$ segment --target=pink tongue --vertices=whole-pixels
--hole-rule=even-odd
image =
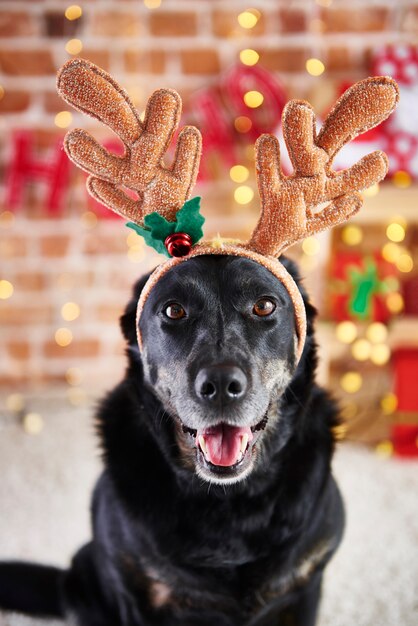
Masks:
[[[198,446],[199,437],[203,436],[206,446],[206,457],[208,461],[215,465],[222,466],[231,466],[237,463],[239,459],[242,437],[247,433],[249,442],[254,438],[250,427],[235,427],[225,424],[220,425],[208,428],[202,431],[197,431],[197,444]]]

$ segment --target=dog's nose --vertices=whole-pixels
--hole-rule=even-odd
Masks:
[[[210,404],[219,404],[219,405],[231,403],[241,399],[245,395],[247,388],[247,378],[243,370],[236,366],[221,364],[213,366],[202,368],[198,373],[195,380],[195,390],[198,397],[201,401]]]

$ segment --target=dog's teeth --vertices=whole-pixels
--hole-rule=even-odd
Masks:
[[[206,457],[207,454],[207,448],[205,439],[201,434],[198,439],[199,444]]]
[[[245,453],[246,449],[248,444],[249,436],[246,432],[241,438],[241,444],[240,449],[243,454]]]
[[[241,451],[240,450],[238,457],[238,461],[236,462],[240,462],[242,460],[243,456],[243,452]]]

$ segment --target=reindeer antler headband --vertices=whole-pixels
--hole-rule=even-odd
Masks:
[[[248,242],[227,243],[217,240],[199,243],[203,219],[198,212],[199,199],[188,200],[197,176],[201,149],[201,135],[195,127],[186,127],[179,133],[174,161],[169,168],[161,163],[180,120],[181,100],[175,90],[159,89],[149,99],[143,123],[125,91],[105,71],[82,59],[75,59],[66,63],[58,74],[58,91],[63,98],[75,108],[96,118],[111,128],[125,144],[125,154],[121,156],[112,155],[85,131],[77,129],[67,133],[64,146],[68,156],[81,168],[89,173],[87,188],[93,197],[120,215],[132,220],[131,226],[159,251],[168,253],[172,257],[157,268],[147,282],[138,301],[137,318],[138,342],[142,348],[139,321],[144,305],[151,291],[160,278],[174,266],[196,256],[211,254],[241,256],[258,262],[272,272],[287,289],[294,304],[298,337],[297,357],[301,357],[306,333],[306,314],[300,291],[278,258],[288,247],[306,237],[344,222],[359,210],[363,200],[358,192],[383,179],[388,169],[387,157],[381,150],[368,155],[350,168],[337,173],[330,169],[336,154],[348,141],[374,127],[387,118],[395,108],[399,98],[398,86],[390,77],[373,77],[358,82],[343,94],[326,119],[318,135],[315,126],[315,114],[308,102],[295,100],[289,102],[283,112],[283,133],[294,170],[292,175],[285,177],[281,171],[279,144],[275,137],[267,134],[260,136],[256,143],[256,159],[257,177],[262,207],[259,221]],[[123,187],[133,190],[139,195],[136,201],[126,194]],[[330,203],[323,209],[315,213],[315,207],[325,202]]]

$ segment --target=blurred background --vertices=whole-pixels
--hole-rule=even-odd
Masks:
[[[319,312],[320,381],[340,400],[344,422],[337,432],[339,439],[356,443],[341,447],[336,468],[355,515],[349,531],[364,548],[367,541],[376,561],[387,558],[376,593],[397,578],[398,584],[390,610],[383,595],[368,617],[357,613],[363,586],[356,576],[351,546],[339,559],[330,598],[325,605],[324,624],[416,624],[416,568],[411,558],[417,537],[416,464],[418,449],[418,0],[255,0],[250,6],[239,0],[84,0],[75,6],[64,0],[2,0],[0,4],[0,443],[0,556],[18,555],[63,562],[87,533],[88,492],[100,466],[90,424],[97,399],[123,377],[125,357],[118,319],[128,300],[134,281],[161,260],[122,220],[87,197],[84,175],[68,162],[61,145],[66,130],[79,126],[89,130],[116,153],[122,146],[108,129],[72,110],[55,94],[55,72],[67,59],[80,56],[106,69],[124,86],[141,113],[153,89],[170,86],[180,92],[184,105],[183,123],[197,124],[204,136],[204,154],[196,195],[201,194],[206,236],[247,238],[258,219],[259,206],[253,162],[253,142],[263,131],[279,134],[282,107],[289,98],[308,98],[321,122],[339,95],[354,82],[373,74],[389,74],[399,82],[402,100],[395,114],[384,124],[345,147],[336,160],[337,167],[346,167],[377,147],[386,151],[391,162],[388,179],[364,192],[364,208],[348,225],[306,240],[288,253],[299,262],[306,285]],[[344,586],[354,585],[345,617],[338,621],[335,610]],[[406,543],[394,546],[400,532]],[[289,161],[283,156],[283,168],[289,173]],[[39,502],[48,502],[48,516]],[[47,538],[49,551],[39,537]],[[26,526],[31,511],[31,531]]]

